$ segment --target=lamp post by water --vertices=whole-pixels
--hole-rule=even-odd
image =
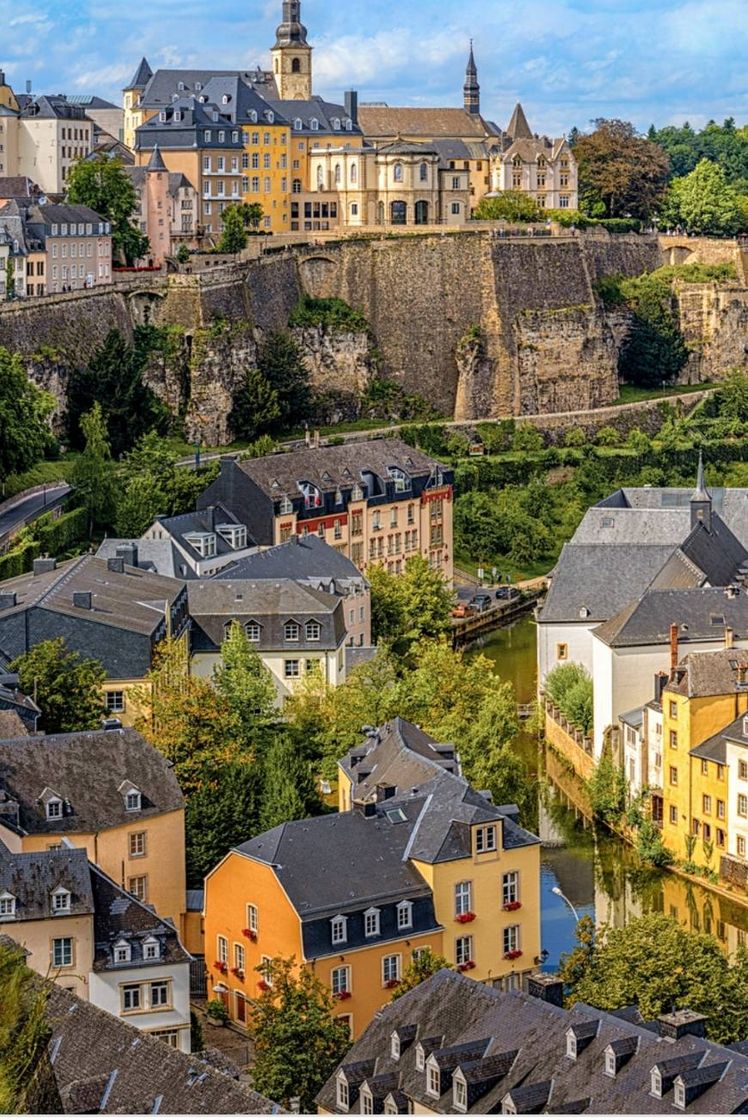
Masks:
[[[576,922],[578,923],[580,919],[577,911],[566,895],[563,892],[560,887],[554,886],[552,889],[552,893],[560,897],[571,910]]]

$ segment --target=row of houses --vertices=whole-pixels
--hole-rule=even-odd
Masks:
[[[21,182],[19,188],[27,193],[0,203],[0,272],[4,278],[0,299],[7,299],[37,296],[112,284],[112,233],[110,223],[87,206],[46,202],[43,195],[37,202],[28,185]]]

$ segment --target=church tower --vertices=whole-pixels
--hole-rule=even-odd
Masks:
[[[470,115],[480,115],[480,87],[477,78],[477,69],[474,58],[473,49],[473,43],[471,39],[469,58],[466,70],[466,80],[463,88],[464,104],[464,108]]]
[[[282,0],[282,21],[276,31],[276,42],[271,52],[273,72],[280,100],[309,100],[312,96],[312,49],[307,42],[307,30],[300,20],[300,0]]]

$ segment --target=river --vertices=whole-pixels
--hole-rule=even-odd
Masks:
[[[597,924],[624,925],[629,919],[654,910],[671,914],[689,928],[715,934],[728,952],[748,942],[748,907],[672,873],[658,872],[641,863],[630,847],[604,830],[594,829],[574,803],[575,781],[553,753],[534,736],[522,731],[514,745],[538,785],[538,820],[525,823],[536,831],[542,840],[541,880],[542,945],[548,954],[545,971],[555,971],[562,953],[570,951],[575,942],[576,915],[590,915]],[[536,690],[535,622],[529,614],[510,627],[493,633],[471,649],[470,655],[482,653],[494,663],[501,677],[513,684],[520,705],[534,701]]]

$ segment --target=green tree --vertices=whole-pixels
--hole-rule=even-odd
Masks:
[[[260,749],[278,718],[276,689],[271,674],[250,642],[243,626],[235,620],[230,626],[228,633],[221,646],[221,660],[214,671],[213,679],[216,690],[236,719],[240,733],[246,746]]]
[[[15,259],[10,253],[6,259],[5,270],[5,296],[6,300],[10,301],[14,299],[16,294],[15,275]]]
[[[748,376],[742,368],[733,368],[726,371],[724,378],[716,392],[719,415],[734,418],[743,422],[748,422]]]
[[[620,766],[617,766],[613,760],[610,746],[606,744],[590,778],[586,784],[591,807],[595,817],[608,824],[615,824],[620,818],[624,808],[626,791],[626,781]]]
[[[635,1004],[646,1021],[672,1009],[687,1008],[707,1016],[707,1036],[724,1044],[744,1037],[748,1031],[748,965],[743,952],[732,966],[715,940],[706,934],[689,932],[674,919],[658,912],[633,919],[623,928],[604,927],[591,937],[587,926],[582,930],[585,940],[570,957],[562,958],[561,976],[571,988],[570,1002],[583,1001],[600,1008],[609,1010]]]
[[[238,438],[252,440],[263,434],[273,430],[274,426],[281,416],[281,410],[277,391],[273,388],[268,379],[259,369],[252,367],[245,374],[241,384],[234,397],[233,407],[230,417],[230,425]]]
[[[9,474],[25,471],[41,458],[51,443],[51,434],[48,421],[54,405],[53,397],[34,386],[27,377],[19,355],[12,353],[0,345],[0,483]]]
[[[278,425],[279,429],[286,429],[304,420],[311,414],[312,400],[309,372],[305,364],[300,348],[287,332],[271,332],[261,344],[257,367],[277,395],[279,412]]]
[[[416,957],[412,958],[399,983],[393,990],[392,999],[394,1001],[423,982],[442,969],[451,969],[452,965],[443,957],[432,952],[430,948],[424,948]]]
[[[592,214],[598,202],[603,204],[605,217],[612,218],[630,216],[647,220],[657,209],[666,191],[669,164],[667,155],[657,144],[639,135],[630,123],[617,120],[597,119],[593,133],[578,136],[573,149],[578,168],[581,209]]]
[[[674,181],[671,188],[671,204],[676,217],[691,232],[709,235],[723,235],[741,232],[746,228],[745,212],[738,194],[728,182],[724,169],[719,165],[703,158],[688,175]]]
[[[268,749],[263,760],[263,792],[260,816],[260,826],[262,830],[267,830],[287,821],[302,819],[319,812],[322,808],[316,789],[310,761],[302,753],[290,737],[278,735]]]
[[[426,559],[419,555],[408,559],[403,574],[395,575],[380,566],[372,567],[369,572],[372,604],[372,625],[375,641],[386,641],[398,656],[406,656],[412,645],[425,637],[438,638],[450,632],[454,594],[438,570],[430,568]]]
[[[116,491],[106,427],[100,404],[96,402],[91,411],[81,418],[81,427],[85,440],[84,450],[74,464],[70,480],[75,489],[76,497],[88,513],[89,535],[93,533],[94,527],[112,524],[114,518]]]
[[[190,250],[186,243],[182,242],[179,246],[176,254],[176,258],[179,264],[185,265],[190,259]]]
[[[508,221],[531,222],[542,220],[543,215],[534,199],[525,192],[517,190],[507,190],[496,196],[482,198],[476,208],[473,216],[475,220],[503,220]]]
[[[12,670],[18,673],[20,686],[25,693],[34,697],[41,711],[40,728],[48,734],[96,729],[105,713],[100,691],[107,674],[100,662],[69,651],[62,637],[38,643],[12,663]]]
[[[267,982],[267,990],[252,1002],[254,1031],[255,1059],[252,1069],[253,1088],[288,1109],[294,1097],[299,1099],[301,1113],[314,1113],[316,1095],[342,1059],[350,1045],[350,1034],[345,1024],[333,1017],[334,1005],[332,996],[316,975],[304,965],[297,967],[294,959],[278,958],[256,969]]]
[[[197,470],[187,466],[177,466],[178,456],[156,432],[152,431],[142,435],[122,461],[121,478],[121,495],[117,503],[116,533],[122,537],[138,537],[150,526],[158,514],[169,516],[194,508],[198,497],[214,478],[220,468],[214,461]]]
[[[205,876],[231,848],[244,842],[261,831],[260,812],[262,801],[262,770],[256,762],[241,758],[236,761],[218,761],[214,763],[204,760],[199,772],[199,784],[192,784],[187,794],[185,818],[186,862],[187,884],[195,888],[201,887]],[[193,771],[192,783],[196,776]]]
[[[246,247],[248,238],[246,232],[244,219],[240,205],[229,205],[222,213],[222,232],[217,249],[223,253],[239,253]]]
[[[130,266],[138,259],[146,257],[150,249],[147,237],[141,233],[134,220],[138,205],[135,188],[121,160],[101,155],[91,159],[81,160],[72,168],[68,181],[67,201],[71,203],[88,206],[111,223],[113,251],[118,258]]]
[[[51,1076],[47,1060],[47,1045],[52,1032],[46,1014],[48,990],[25,964],[24,950],[9,940],[0,944],[0,1066],[0,1113],[11,1114],[63,1112],[62,1107]]]
[[[244,203],[242,206],[242,211],[245,224],[247,227],[254,231],[258,230],[263,217],[264,212],[261,203]]]
[[[144,355],[135,352],[118,330],[112,329],[107,335],[102,346],[95,352],[87,367],[74,372],[69,381],[66,426],[69,441],[73,447],[80,448],[84,442],[79,419],[99,401],[106,421],[112,453],[117,459],[143,435],[153,430],[163,434],[168,428],[170,419],[168,410],[145,383],[143,377]]]

